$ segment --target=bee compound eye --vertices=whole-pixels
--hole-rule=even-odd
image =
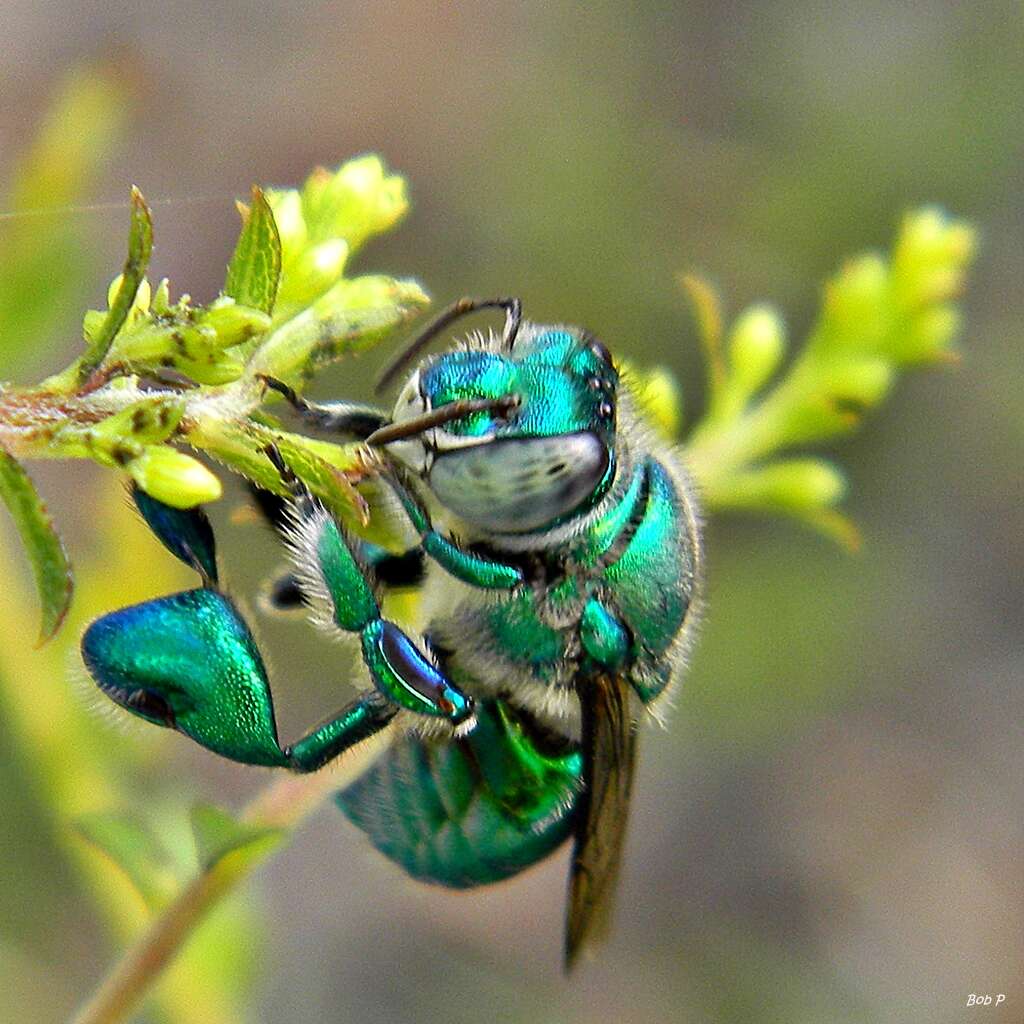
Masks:
[[[596,338],[590,338],[588,344],[588,348],[591,353],[608,365],[612,365],[612,357],[610,351],[601,341]]]

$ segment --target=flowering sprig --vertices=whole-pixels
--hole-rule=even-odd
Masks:
[[[395,527],[375,511],[375,482],[363,473],[365,461],[357,446],[332,444],[285,431],[260,408],[266,396],[265,374],[300,388],[314,372],[335,359],[377,342],[429,301],[417,283],[381,275],[346,277],[347,260],[371,237],[393,226],[408,209],[403,179],[387,173],[376,155],[351,161],[337,171],[316,170],[301,189],[253,189],[250,204],[239,206],[244,224],[220,295],[207,305],[194,305],[187,294],[173,299],[166,278],[153,288],[146,276],[154,239],[150,212],[140,192],[133,188],[128,253],[122,273],[110,284],[107,309],[87,311],[83,324],[85,350],[69,367],[33,388],[0,387],[0,493],[12,510],[36,574],[43,605],[43,637],[54,633],[72,596],[70,566],[50,520],[21,463],[29,458],[86,458],[124,471],[143,491],[181,509],[219,498],[220,479],[189,452],[199,452],[266,489],[281,491],[280,476],[264,455],[273,443],[292,468],[335,513],[381,544],[395,545]]]

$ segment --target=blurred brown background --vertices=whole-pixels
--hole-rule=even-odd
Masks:
[[[134,181],[154,203],[157,243],[152,270],[204,300],[216,292],[238,226],[231,200],[252,182],[296,184],[314,167],[372,149],[409,178],[414,207],[405,225],[361,256],[359,267],[418,277],[439,303],[461,294],[521,294],[531,317],[586,323],[617,353],[678,372],[692,422],[702,379],[695,333],[673,272],[695,267],[715,281],[732,311],[757,298],[777,302],[798,339],[814,313],[819,284],[844,255],[888,243],[905,208],[934,201],[978,225],[982,250],[967,296],[963,365],[912,377],[841,453],[853,486],[848,508],[865,535],[855,558],[789,523],[714,521],[708,532],[710,600],[706,626],[668,732],[646,734],[616,928],[600,959],[567,982],[558,974],[565,855],[494,890],[455,895],[415,885],[377,855],[334,809],[326,808],[246,891],[265,912],[259,961],[239,1021],[654,1022],[943,1022],[1024,1020],[1024,693],[1022,496],[1024,272],[1021,107],[1024,16],[1018,3],[551,4],[81,2],[73,5],[4,0],[0,173],[29,141],[61,76],[83,61],[110,61],[131,101],[129,119],[88,198],[119,201]],[[54,839],[54,814],[39,811],[24,750],[0,731],[0,1018],[30,1024],[62,1018],[103,972],[115,952]],[[348,669],[302,625],[263,625],[286,737],[332,709]],[[101,566],[99,504],[114,475],[83,467],[44,466],[35,473],[79,563],[81,593],[106,585],[108,606],[124,602]],[[26,383],[57,367],[75,345],[84,304],[97,305],[123,256],[126,211],[84,213],[90,273],[62,328],[17,366]],[[191,794],[237,806],[263,779],[173,741],[162,746],[158,773]],[[222,513],[225,562],[236,591],[249,594],[277,556]],[[326,374],[314,393],[364,397],[377,352]],[[969,993],[1006,993],[1001,1008],[965,1008]],[[181,584],[161,562],[151,593]],[[13,556],[6,573],[24,587],[29,571]],[[146,561],[136,567],[138,597],[146,593]],[[4,647],[32,643],[4,628]],[[66,690],[59,676],[31,683]]]

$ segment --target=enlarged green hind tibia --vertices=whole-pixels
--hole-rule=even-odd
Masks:
[[[83,635],[81,645],[84,662],[102,691],[121,707],[150,722],[175,729],[217,754],[244,763],[280,767],[289,764],[279,746],[265,667],[249,629],[227,596],[209,589],[197,589],[163,597],[111,613],[94,622]]]
[[[490,701],[477,703],[477,728],[462,740],[440,742],[412,734],[396,739],[372,767],[335,799],[346,816],[369,836],[375,847],[417,879],[460,889],[495,882],[517,873],[549,855],[571,834],[582,769],[581,755],[576,750],[547,750],[529,723],[502,704]]]

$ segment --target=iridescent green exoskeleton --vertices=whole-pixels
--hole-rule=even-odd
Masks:
[[[701,568],[698,523],[691,488],[673,450],[651,439],[604,345],[578,327],[538,325],[522,319],[518,300],[459,301],[421,334],[384,376],[388,382],[454,319],[479,308],[504,308],[504,331],[471,336],[443,355],[423,358],[402,389],[391,416],[365,405],[307,403],[277,381],[266,382],[322,429],[363,439],[382,455],[383,474],[421,541],[412,555],[391,559],[351,535],[316,501],[271,448],[267,452],[292,494],[280,507],[264,496],[263,507],[281,529],[294,562],[293,576],[273,591],[280,604],[302,600],[319,625],[356,640],[370,684],[331,719],[292,745],[280,745],[265,666],[241,614],[219,585],[212,530],[202,510],[175,511],[137,492],[139,510],[167,548],[200,574],[200,587],[112,613],[92,624],[82,639],[83,659],[102,690],[121,706],[150,722],[176,729],[219,755],[244,763],[313,771],[382,728],[394,733],[387,751],[336,801],[379,850],[417,879],[452,887],[470,887],[510,877],[573,839],[566,944],[566,965],[605,925],[620,859],[634,767],[637,723],[664,703],[692,631]],[[381,615],[381,588],[394,581],[420,586],[427,625],[413,638]]]

